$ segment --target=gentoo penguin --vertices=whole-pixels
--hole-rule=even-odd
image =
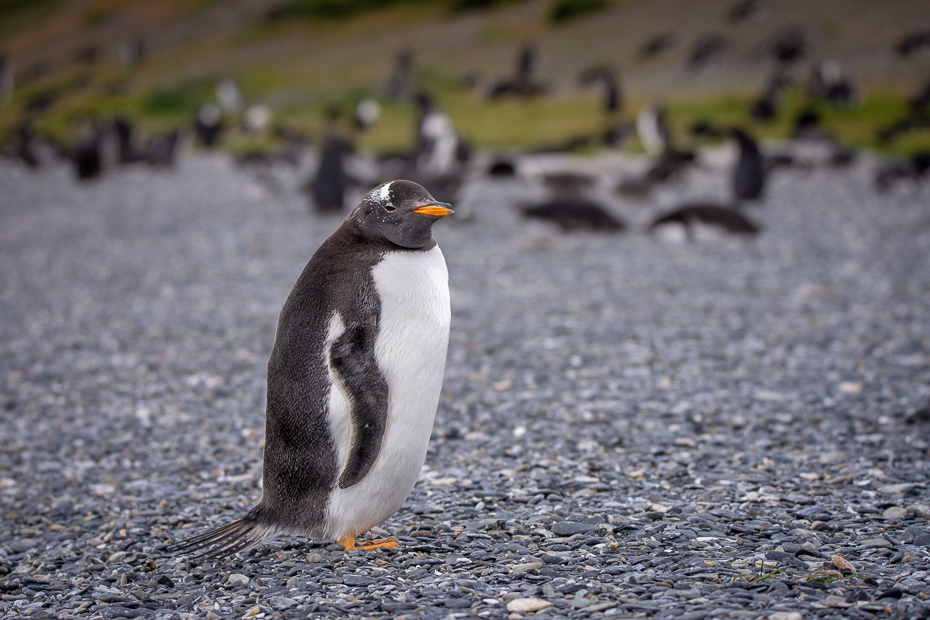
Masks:
[[[604,205],[585,196],[585,189],[593,186],[596,180],[593,176],[570,172],[545,174],[544,181],[550,194],[549,199],[536,203],[521,203],[517,205],[525,217],[546,220],[559,225],[565,233],[584,229],[610,232],[621,231],[625,229],[624,223],[610,212]]]
[[[208,103],[203,105],[199,108],[195,117],[195,125],[194,125],[197,141],[207,148],[213,148],[217,143],[223,130],[222,117],[222,109],[217,105],[212,103]]]
[[[719,34],[706,34],[699,38],[696,42],[692,50],[689,60],[690,68],[696,70],[718,63],[722,60],[728,46],[726,38]]]
[[[637,115],[636,124],[637,135],[644,149],[651,155],[657,155],[669,149],[670,133],[663,106],[651,104],[642,108]]]
[[[103,170],[103,158],[100,129],[95,121],[85,117],[80,117],[74,120],[74,130],[77,136],[69,152],[69,156],[73,163],[76,175],[79,180],[91,179],[100,176]]]
[[[117,116],[113,122],[113,128],[117,137],[118,147],[118,159],[119,163],[130,163],[136,161],[138,158],[134,143],[134,129],[132,121],[128,118],[124,116]]]
[[[396,180],[374,188],[313,255],[282,308],[268,368],[266,427],[261,501],[241,519],[169,547],[169,552],[202,551],[201,557],[214,557],[244,551],[279,533],[334,540],[352,550],[356,537],[396,513],[412,490],[424,461],[442,386],[450,326],[450,301],[447,269],[443,255],[431,234],[433,223],[452,212],[450,205],[437,202],[423,187],[410,181]],[[360,548],[397,547],[392,537],[365,544]]]
[[[730,132],[739,145],[739,158],[734,173],[734,195],[737,200],[754,200],[760,197],[764,187],[764,180],[763,159],[758,145],[754,139],[741,129],[735,128]]]
[[[649,226],[649,232],[655,232],[667,225],[676,225],[683,226],[687,238],[693,240],[702,235],[701,228],[714,229],[726,233],[754,235],[760,231],[760,227],[754,222],[732,207],[710,204],[695,203],[681,206],[656,218]]]
[[[754,120],[761,121],[769,121],[774,119],[776,115],[784,93],[794,82],[790,75],[782,71],[778,71],[769,82],[760,98],[755,101],[750,110],[750,114]]]
[[[338,108],[331,108],[327,113],[327,131],[322,143],[318,167],[313,177],[307,186],[311,193],[316,210],[321,213],[342,211],[346,191],[349,179],[345,167],[345,159],[354,152],[354,148],[340,133],[338,129],[338,122],[341,114]]]
[[[727,20],[732,24],[737,24],[754,21],[758,21],[764,19],[767,14],[766,8],[761,0],[742,0],[731,6],[727,13]]]
[[[898,42],[895,46],[895,50],[901,57],[907,57],[923,53],[930,51],[930,31],[922,31],[918,30],[907,35]]]
[[[658,55],[674,46],[675,42],[675,36],[670,33],[661,33],[652,36],[647,39],[640,45],[638,54],[641,59],[648,59]]]
[[[31,123],[29,119],[25,119],[17,126],[16,133],[16,141],[15,152],[17,157],[30,168],[36,168],[40,165],[34,149],[35,135],[31,127]]]
[[[579,76],[579,82],[585,86],[600,82],[604,89],[602,106],[605,120],[605,129],[603,133],[604,142],[609,146],[618,146],[624,135],[626,127],[622,126],[620,122],[620,112],[623,106],[623,99],[620,81],[616,72],[606,65],[596,65],[585,70]]]
[[[585,229],[598,231],[613,232],[621,231],[625,229],[624,223],[607,211],[605,207],[596,202],[580,196],[559,196],[540,203],[526,203],[518,205],[525,217],[546,220],[556,223],[566,232]]]
[[[907,179],[913,179],[916,183],[930,171],[930,150],[917,153],[906,159],[889,163],[878,168],[875,178],[875,187],[880,192],[887,192],[896,181]]]
[[[930,421],[930,401],[929,399],[927,405],[922,409],[913,412],[906,416],[905,421],[906,424],[911,424],[919,422],[926,422]]]
[[[785,64],[791,64],[803,59],[806,54],[808,48],[807,37],[804,29],[799,26],[795,25],[786,27],[776,33],[765,46],[763,51],[780,63]]]

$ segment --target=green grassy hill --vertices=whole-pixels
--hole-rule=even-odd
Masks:
[[[803,25],[809,49],[804,59],[790,69],[799,82],[778,119],[755,130],[762,135],[783,135],[797,111],[806,105],[803,87],[814,65],[826,57],[837,61],[860,88],[858,103],[843,109],[821,106],[828,123],[846,140],[873,145],[875,130],[906,112],[906,98],[930,78],[930,53],[901,59],[892,48],[907,33],[930,26],[924,0],[895,0],[880,3],[863,0],[768,0],[754,20],[734,24],[726,18],[735,0],[31,0],[1,0],[0,5],[0,49],[13,61],[17,88],[0,110],[0,140],[8,137],[30,103],[52,95],[55,102],[35,115],[37,127],[65,137],[74,116],[129,113],[153,131],[189,120],[199,103],[214,99],[216,82],[228,76],[236,80],[248,101],[271,105],[277,120],[313,133],[321,127],[324,109],[337,104],[347,111],[364,96],[380,97],[385,113],[380,123],[360,140],[363,147],[386,149],[406,147],[413,115],[410,105],[385,99],[382,92],[398,51],[409,50],[414,53],[416,84],[434,94],[459,127],[480,147],[500,147],[556,142],[574,134],[598,132],[602,124],[599,91],[579,86],[577,74],[591,64],[606,64],[621,72],[628,117],[645,101],[667,101],[674,126],[685,127],[700,119],[749,124],[748,106],[777,68],[762,52],[767,40],[789,25]],[[516,54],[527,41],[539,48],[538,78],[549,86],[549,94],[531,100],[488,102],[483,91],[514,72]],[[690,69],[687,61],[697,40],[708,33],[722,35],[727,43],[720,62],[697,72]],[[923,129],[882,148],[908,152],[930,146],[930,133]],[[119,61],[120,43],[137,37],[147,51],[141,63],[127,65]],[[651,58],[642,58],[640,48],[649,37],[670,33],[673,45]]]

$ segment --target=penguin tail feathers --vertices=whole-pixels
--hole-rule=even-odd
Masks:
[[[171,545],[165,550],[169,555],[193,555],[191,559],[200,560],[212,559],[229,556],[249,550],[276,533],[276,527],[263,523],[254,509],[244,517],[225,525],[180,542]]]

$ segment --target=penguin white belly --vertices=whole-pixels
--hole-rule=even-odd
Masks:
[[[375,359],[390,389],[386,428],[378,458],[366,476],[357,484],[345,489],[335,488],[330,497],[326,511],[325,537],[333,540],[362,533],[391,516],[399,509],[415,485],[425,458],[441,391],[448,344],[451,317],[447,269],[441,249],[437,246],[425,252],[390,252],[372,269],[373,279],[381,302],[379,330],[375,345]],[[332,416],[337,412],[330,409],[330,418],[341,463],[344,467],[350,449],[351,433]],[[334,382],[329,403],[343,412],[342,419],[347,420],[348,400],[338,382]]]

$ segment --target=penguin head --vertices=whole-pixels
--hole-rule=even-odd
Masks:
[[[412,249],[424,248],[432,242],[431,227],[440,218],[453,212],[451,205],[437,201],[419,184],[405,180],[398,180],[383,184],[373,189],[356,208],[350,216],[364,232],[375,237],[382,238],[402,247]]]
[[[747,133],[741,129],[735,127],[730,129],[730,134],[737,142],[742,152],[758,152],[758,145],[754,139]]]

